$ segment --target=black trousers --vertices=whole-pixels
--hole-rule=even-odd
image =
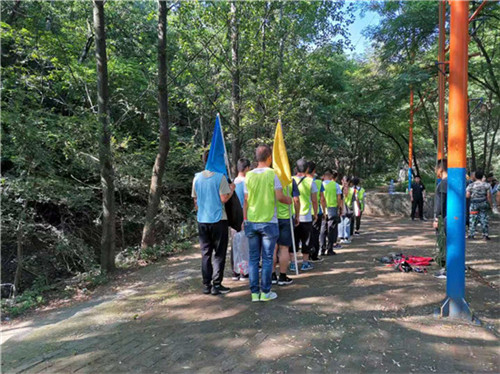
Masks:
[[[320,236],[323,218],[323,214],[316,216],[318,217],[316,221],[312,223],[312,235],[311,252],[311,258],[315,260],[318,256],[320,251]]]
[[[354,231],[359,231],[360,227],[362,213],[361,212],[360,216],[354,216],[354,214],[351,218],[350,233],[351,237],[352,235],[353,237]]]
[[[414,198],[412,202],[412,206],[411,217],[413,220],[415,217],[416,210],[418,207],[419,214],[419,218],[422,219],[423,219],[423,199],[421,198]]]
[[[205,286],[209,286],[213,283],[215,285],[220,285],[223,279],[228,243],[228,220],[224,220],[216,223],[198,223],[199,239],[202,256],[202,273],[203,283]]]
[[[333,252],[333,245],[337,242],[338,236],[338,226],[337,217],[332,217],[328,216],[328,219],[323,220],[322,222],[320,236],[320,248],[322,253],[329,252]],[[328,244],[326,243],[328,238]]]
[[[298,252],[300,247],[303,254],[309,254],[311,250],[311,245],[313,240],[312,237],[312,230],[313,230],[311,222],[300,222],[299,225],[294,228],[294,233],[296,248]],[[293,247],[289,247],[289,252],[293,252]]]

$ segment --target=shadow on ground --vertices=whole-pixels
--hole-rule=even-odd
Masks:
[[[207,372],[263,372],[405,372],[499,372],[498,339],[498,286],[499,262],[494,254],[499,245],[498,234],[490,243],[478,242],[468,243],[467,262],[484,278],[467,280],[467,298],[483,322],[481,327],[461,322],[436,319],[431,314],[445,296],[445,281],[434,278],[431,274],[399,273],[372,260],[392,252],[400,251],[415,255],[433,255],[434,235],[429,223],[415,223],[402,219],[386,219],[366,217],[363,223],[364,234],[317,266],[314,271],[297,276],[293,285],[278,289],[279,299],[269,303],[249,303],[248,283],[225,281],[233,290],[229,295],[217,297],[200,294],[199,258],[196,249],[134,273],[125,287],[77,308],[60,311],[58,317],[45,316],[20,334],[14,334],[2,347],[2,368],[4,372]],[[492,224],[493,233],[497,235],[498,222]]]

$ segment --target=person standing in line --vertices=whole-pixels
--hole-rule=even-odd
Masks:
[[[273,256],[279,232],[276,200],[288,205],[292,204],[292,199],[283,194],[283,188],[279,179],[274,170],[270,168],[272,161],[272,151],[268,145],[259,145],[256,150],[257,168],[247,173],[244,189],[245,195],[244,210],[244,222],[245,234],[248,238],[250,255],[249,264],[249,277],[252,302],[263,301],[269,301],[277,298],[277,294],[271,291],[272,282]],[[262,275],[259,283],[259,263],[262,259]]]
[[[353,190],[350,189],[351,183],[351,179],[347,176],[342,177],[342,186],[343,208],[341,218],[341,222],[339,226],[339,235],[341,244],[351,244],[350,235],[350,231],[352,212],[352,200]]]
[[[318,191],[316,196],[319,204],[318,217],[312,224],[312,241],[310,257],[311,262],[321,262],[324,260],[319,256],[320,248],[320,235],[323,218],[324,217],[323,212],[326,212],[326,205],[324,193],[324,187],[321,180],[316,178],[316,164],[311,161],[308,164],[308,168],[306,173],[307,177],[312,178],[315,184]]]
[[[342,210],[341,188],[335,181],[338,175],[336,171],[332,172],[328,170],[325,173],[323,179],[324,192],[326,207],[326,214],[321,227],[320,240],[321,250],[322,254],[329,256],[337,253],[333,250],[342,247],[337,243],[338,233],[338,224]],[[328,245],[326,245],[326,239],[328,236]]]
[[[234,179],[235,188],[235,192],[237,196],[240,201],[242,208],[244,204],[244,184],[246,175],[250,170],[250,166],[251,164],[249,160],[245,158],[241,158],[237,164],[238,176]]]
[[[220,173],[205,170],[196,174],[193,181],[192,195],[197,212],[197,216],[199,239],[202,256],[202,265],[203,293],[215,295],[224,294],[230,292],[230,289],[222,285],[228,244],[228,225],[227,216],[224,205],[231,197],[235,188],[235,184],[229,184],[225,176]],[[209,152],[207,150],[202,157],[205,165],[207,161]]]
[[[420,176],[416,175],[412,183],[410,193],[411,200],[412,204],[411,217],[412,220],[415,220],[416,209],[418,208],[420,220],[424,220],[424,214],[423,209],[425,198],[425,187],[421,180]]]
[[[467,233],[468,231],[468,230],[470,222],[470,197],[466,197],[466,221]],[[471,172],[469,178],[467,178],[466,183],[466,187],[467,187],[475,181],[475,173],[473,172]]]
[[[293,197],[293,211],[289,206],[278,201],[277,211],[279,230],[279,235],[275,252],[272,279],[272,284],[276,284],[280,286],[288,285],[293,283],[292,279],[288,277],[286,273],[290,263],[290,254],[293,253],[293,247],[292,228],[290,222],[290,210],[292,210],[292,214],[300,211],[300,193],[296,182],[292,179],[291,185],[283,188],[283,195]],[[295,228],[299,223],[299,217],[296,213],[292,218]],[[278,278],[276,274],[276,268],[279,263],[280,274]]]
[[[357,178],[353,178],[354,200],[354,204],[356,204],[356,208],[354,210],[353,215],[354,217],[351,223],[351,235],[360,235],[360,232],[359,232],[362,214],[364,210],[364,202],[365,192],[364,188],[360,186],[360,179],[356,177]]]
[[[475,173],[476,181],[466,187],[466,196],[470,198],[470,217],[469,232],[468,239],[474,239],[477,222],[481,223],[483,239],[490,240],[489,235],[489,221],[488,210],[492,204],[490,191],[491,187],[488,183],[483,181],[483,171],[476,171]]]
[[[242,208],[244,204],[244,184],[246,175],[250,170],[250,162],[247,158],[242,158],[238,161],[237,166],[238,176],[234,179],[235,188],[235,192],[241,204]],[[242,275],[236,271],[234,261],[234,252],[240,250],[235,246],[235,242],[233,241],[231,252],[232,278],[232,280],[241,280],[243,281],[248,279],[248,275]],[[230,229],[233,236],[237,233],[234,229]]]
[[[310,254],[312,242],[312,226],[313,222],[317,220],[318,206],[317,195],[318,189],[312,178],[306,176],[307,166],[307,161],[302,158],[296,162],[297,172],[293,178],[296,182],[300,193],[300,197],[299,225],[295,227],[294,231],[295,235],[296,249],[299,250],[299,243],[303,256],[303,262],[301,268],[302,271],[308,271],[314,269],[310,262]],[[290,265],[290,271],[295,272],[295,265],[292,261]]]
[[[498,214],[498,196],[499,184],[498,180],[494,177],[493,173],[489,173],[487,176],[487,183],[489,183],[491,187],[490,194],[491,194],[492,206],[491,206],[493,214]]]
[[[435,228],[437,236],[437,241],[438,253],[435,259],[436,263],[443,268],[435,275],[440,278],[446,278],[446,272],[445,268],[446,258],[446,228],[447,206],[447,160],[440,160],[436,168],[436,178],[441,181],[436,186],[434,205],[434,218],[433,227]]]

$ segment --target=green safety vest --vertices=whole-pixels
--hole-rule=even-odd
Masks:
[[[354,188],[350,186],[348,194],[345,198],[345,203],[348,208],[352,209],[353,207],[352,203],[353,203],[352,199],[353,199],[354,192]]]
[[[365,189],[361,187],[359,191],[358,189],[358,197],[360,205],[361,210],[364,210],[364,197]]]
[[[272,220],[274,216],[276,203],[275,198],[274,180],[276,175],[274,169],[269,169],[261,173],[255,173],[251,171],[247,174],[245,182],[248,193],[247,202],[247,220],[251,222],[262,223],[268,222]]]
[[[280,219],[289,219],[290,217],[290,206],[286,204],[280,203],[282,202],[277,201],[277,218]],[[283,193],[285,196],[292,197],[292,185],[291,183],[288,187],[288,194],[287,192],[287,188],[283,188]],[[294,213],[294,207],[293,202],[291,206],[292,214]]]
[[[326,203],[327,208],[338,207],[337,194],[337,183],[334,181],[332,181],[327,184],[324,184],[325,191],[324,192]]]
[[[321,197],[320,199],[321,191],[322,181],[318,179],[315,179],[314,181],[317,187],[317,196],[318,210],[318,214],[320,214],[322,213],[321,204]]]
[[[297,183],[300,194],[300,215],[303,216],[308,214],[310,210],[311,206],[311,190],[313,179],[309,177],[302,177],[294,176],[293,178]],[[302,178],[304,178],[300,185],[299,183]]]

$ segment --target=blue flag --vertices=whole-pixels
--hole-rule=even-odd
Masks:
[[[209,153],[208,158],[206,165],[206,170],[214,172],[218,172],[224,174],[227,178],[228,176],[225,160],[226,153],[222,130],[220,122],[219,116],[217,115],[212,139]]]

